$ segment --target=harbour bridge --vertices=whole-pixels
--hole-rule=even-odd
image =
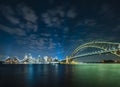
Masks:
[[[89,42],[79,46],[75,49],[73,51],[70,55],[66,57],[67,58],[61,61],[66,61],[66,63],[70,63],[68,62],[71,61],[75,59],[87,56],[89,56],[101,54],[110,53],[119,57],[120,57],[120,43],[110,42],[97,42],[93,41],[95,42]],[[83,52],[84,50],[89,49],[93,49],[94,47],[94,51],[87,52]]]

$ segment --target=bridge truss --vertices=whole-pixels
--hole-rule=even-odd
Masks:
[[[88,42],[90,43],[86,43],[77,47],[71,54],[69,57],[69,59],[80,58],[80,57],[93,55],[105,53],[111,53],[115,55],[120,57],[120,43],[108,42]],[[94,48],[101,49],[99,51],[91,52],[83,54],[78,54],[83,50],[88,48]]]

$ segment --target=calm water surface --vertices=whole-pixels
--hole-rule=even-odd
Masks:
[[[120,64],[89,64],[71,65],[61,65],[57,64],[53,65],[40,65],[34,64],[36,65],[0,65],[0,87],[120,87]]]

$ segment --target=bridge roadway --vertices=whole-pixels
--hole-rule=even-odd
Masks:
[[[99,54],[110,53],[114,51],[117,51],[115,50],[109,50],[105,51],[101,51],[89,53],[79,55],[71,57],[68,58],[73,59],[86,56],[90,56]]]
[[[110,53],[110,51],[100,51],[102,52],[97,52],[84,54],[79,55],[72,57],[68,57],[70,60],[82,57],[86,56],[90,56],[99,54]],[[62,60],[60,61],[65,61],[66,59]]]

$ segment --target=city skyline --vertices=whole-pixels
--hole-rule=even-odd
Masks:
[[[42,57],[39,55],[36,57],[31,57],[33,56],[29,53],[30,54],[25,54],[23,58],[22,59],[17,57],[18,56],[10,57],[8,56],[7,58],[3,59],[0,60],[1,61],[5,62],[3,63],[6,64],[55,64],[59,63],[60,59],[59,61],[58,57],[53,58],[51,57],[46,56]]]
[[[48,58],[57,59],[55,58],[59,59],[61,59],[56,56],[52,57],[52,56],[43,55],[45,56],[38,55],[34,56],[30,53],[26,53],[23,55],[21,55],[21,57],[15,55],[11,56],[7,55],[1,55],[0,58],[1,61],[5,61],[6,59],[11,58],[12,59],[17,58],[21,60],[25,59],[26,57],[29,58],[36,59],[40,58],[45,59],[43,58]]]

